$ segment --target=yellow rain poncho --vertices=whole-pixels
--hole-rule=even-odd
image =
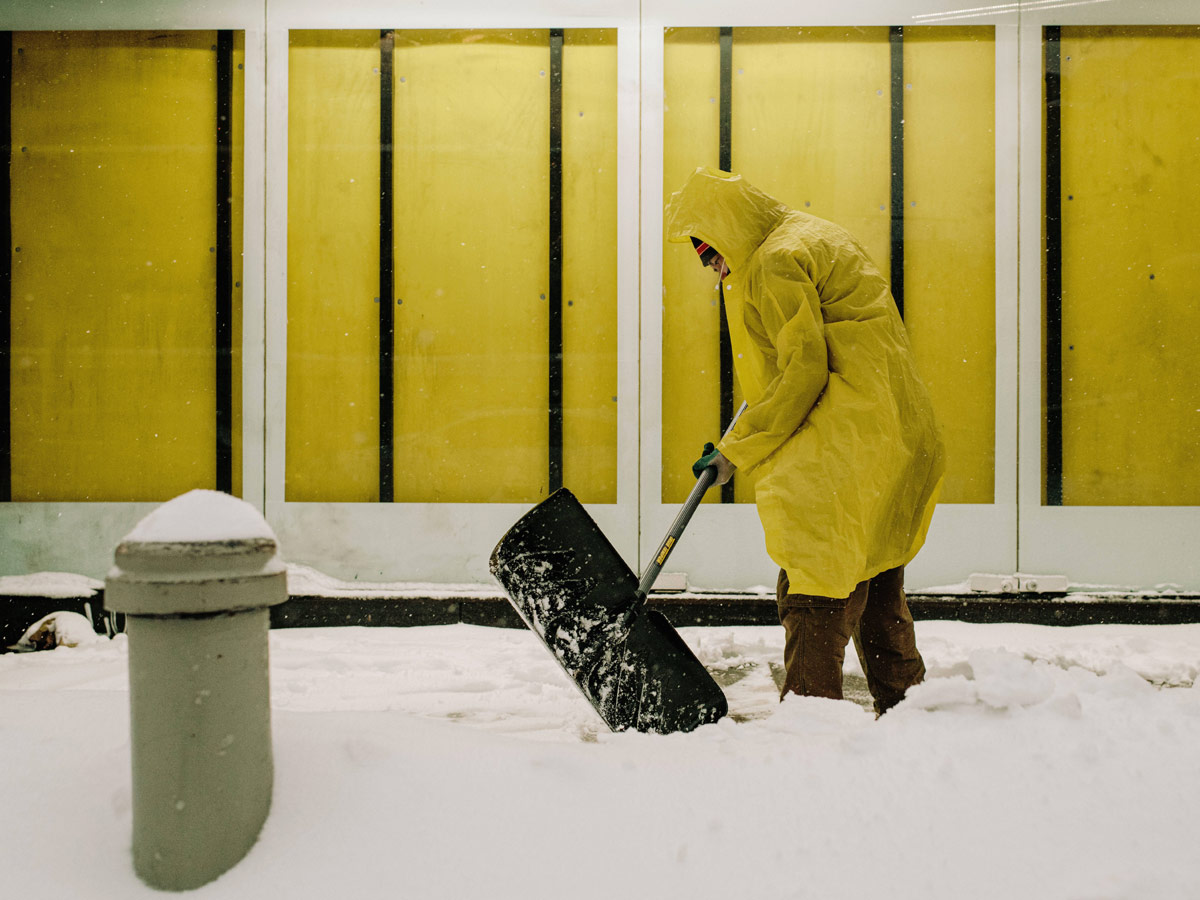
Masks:
[[[733,174],[698,168],[667,206],[667,238],[685,243],[693,235],[722,253],[730,270],[722,287],[736,370],[748,407],[719,448],[753,483],[769,556],[787,572],[791,592],[839,598],[848,596],[859,582],[911,561],[924,542],[944,470],[944,452],[927,390],[918,376],[906,334],[885,280],[854,238],[838,225],[786,207]]]

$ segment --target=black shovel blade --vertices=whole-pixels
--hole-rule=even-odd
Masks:
[[[728,709],[723,692],[661,612],[645,610],[637,594],[638,580],[569,489],[560,489],[527,513],[508,532],[493,551],[489,568],[507,593],[514,608],[545,645],[611,729],[663,733],[687,731],[722,718]]]

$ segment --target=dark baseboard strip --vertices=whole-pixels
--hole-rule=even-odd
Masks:
[[[1200,594],[1160,595],[1116,594],[1087,595],[987,594],[908,594],[908,601],[916,621],[945,620],[988,624],[1011,623],[1066,626],[1106,624],[1164,625],[1200,623]],[[324,597],[320,596],[292,596],[288,602],[270,608],[271,628],[371,626],[398,627],[461,624],[521,629],[525,625],[500,592],[438,597],[397,596]],[[765,594],[652,594],[649,606],[664,613],[676,627],[707,626],[779,625],[774,598]],[[63,598],[0,595],[0,653],[17,641],[32,624],[54,611],[78,612],[90,618],[97,633],[123,629],[122,617],[107,623],[102,591],[89,597]]]

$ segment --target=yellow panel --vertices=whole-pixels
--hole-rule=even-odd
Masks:
[[[732,168],[752,183],[794,207],[838,222],[851,230],[886,270],[889,252],[890,50],[887,28],[750,28],[734,28],[731,117]],[[713,276],[676,245],[664,249],[663,502],[680,502],[695,484],[689,467],[706,440],[715,440],[726,423],[719,422],[718,302]],[[719,133],[719,40],[716,28],[669,29],[665,35],[664,201],[696,165],[717,165]],[[753,502],[753,486],[739,479],[735,495],[737,502]]]
[[[890,251],[890,46],[887,27],[851,28],[761,28],[734,28],[732,45],[731,150],[733,171],[790,206],[835,222],[852,231],[886,275]],[[742,483],[738,492],[738,501],[753,501],[753,496]]]
[[[215,483],[215,255],[215,32],[208,32],[14,33],[12,104],[13,146],[12,172],[13,266],[12,360],[13,498],[17,500],[155,501]]]
[[[425,502],[533,502],[548,494],[548,311],[549,36],[547,30],[497,32],[463,31],[397,31],[395,47],[395,232],[397,305],[396,310],[396,500]]]
[[[948,459],[942,502],[991,504],[994,500],[995,466],[995,347],[994,30],[990,27],[938,27],[904,29],[905,321],[923,378],[929,387],[944,435]]]
[[[890,257],[890,49],[887,27],[822,28],[735,28],[733,32],[732,115],[732,166],[752,183],[792,207],[835,222],[852,232],[886,276]]]
[[[713,271],[703,268],[690,246],[664,243],[663,258],[662,451],[662,502],[681,503],[695,485],[691,467],[706,441],[716,441],[722,427],[719,418],[719,296]],[[719,49],[717,28],[666,29],[664,51],[664,204],[682,184],[696,166],[718,164],[719,122]],[[711,490],[705,502],[719,501],[719,492]]]
[[[379,283],[379,183],[380,56],[378,31],[300,32],[291,33],[289,57],[288,326],[286,461],[286,499],[290,501],[378,501],[379,465],[379,304]]]
[[[1200,259],[1195,238],[1200,232],[1200,169],[1196,168],[1200,127],[1200,27],[1062,28],[1063,414],[1063,503],[1070,505],[1200,505],[1200,302]]]
[[[616,503],[617,481],[617,58],[615,29],[572,29],[565,32],[563,59],[563,224],[564,482],[583,503]]]

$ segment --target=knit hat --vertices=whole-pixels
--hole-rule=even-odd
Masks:
[[[717,251],[707,243],[700,240],[693,236],[691,240],[700,258],[703,266],[709,266],[713,258],[717,255]]]

